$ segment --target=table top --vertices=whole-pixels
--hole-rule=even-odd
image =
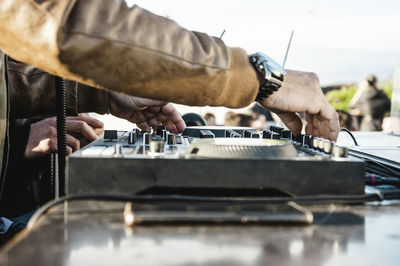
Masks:
[[[178,226],[137,226],[129,227],[124,224],[122,212],[125,204],[118,202],[83,201],[70,203],[56,207],[39,222],[30,232],[24,231],[5,247],[0,256],[0,264],[11,265],[340,265],[397,265],[400,258],[400,202],[388,202],[382,205],[373,204],[358,206],[321,205],[308,207],[314,213],[314,223],[309,225],[240,225],[218,226],[214,225]]]

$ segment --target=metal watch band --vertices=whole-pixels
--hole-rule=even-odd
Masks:
[[[256,101],[260,101],[266,98],[273,93],[279,89],[283,84],[284,76],[286,72],[282,66],[281,66],[268,56],[262,53],[257,53],[250,55],[249,59],[251,63],[255,69],[260,78],[261,82],[258,94],[257,93]]]

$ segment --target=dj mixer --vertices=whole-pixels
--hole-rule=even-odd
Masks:
[[[231,195],[240,196],[268,196],[285,195],[289,196],[322,195],[364,195],[364,162],[357,158],[349,156],[347,148],[338,146],[329,140],[307,135],[294,136],[289,130],[273,125],[267,130],[259,131],[246,127],[188,127],[182,134],[171,133],[161,126],[153,133],[143,132],[137,129],[127,132],[112,130],[106,130],[103,137],[74,153],[68,158],[67,183],[66,190],[67,194],[108,194],[131,195],[151,193],[218,195],[227,196]]]

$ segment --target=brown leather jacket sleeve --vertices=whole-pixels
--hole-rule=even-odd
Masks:
[[[252,102],[256,97],[258,86],[256,74],[249,62],[246,52],[239,48],[228,48],[220,39],[201,33],[189,31],[181,27],[173,21],[153,14],[137,6],[130,8],[121,0],[82,0],[0,0],[0,49],[18,60],[35,66],[53,74],[99,88],[107,88],[133,95],[159,99],[191,105],[221,105],[229,107],[243,107]]]
[[[56,114],[55,85],[54,76],[35,67],[8,58],[7,62],[8,78],[8,84],[10,95],[10,116],[13,118],[19,118],[51,116]],[[108,105],[108,91],[96,89],[76,82],[66,81],[66,102],[68,115],[76,115],[82,112],[92,112],[105,113]]]

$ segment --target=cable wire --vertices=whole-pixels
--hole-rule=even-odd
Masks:
[[[342,131],[347,132],[351,137],[355,145],[355,146],[359,146],[359,145],[354,136],[351,132],[351,131],[346,128],[343,127],[339,130]]]

